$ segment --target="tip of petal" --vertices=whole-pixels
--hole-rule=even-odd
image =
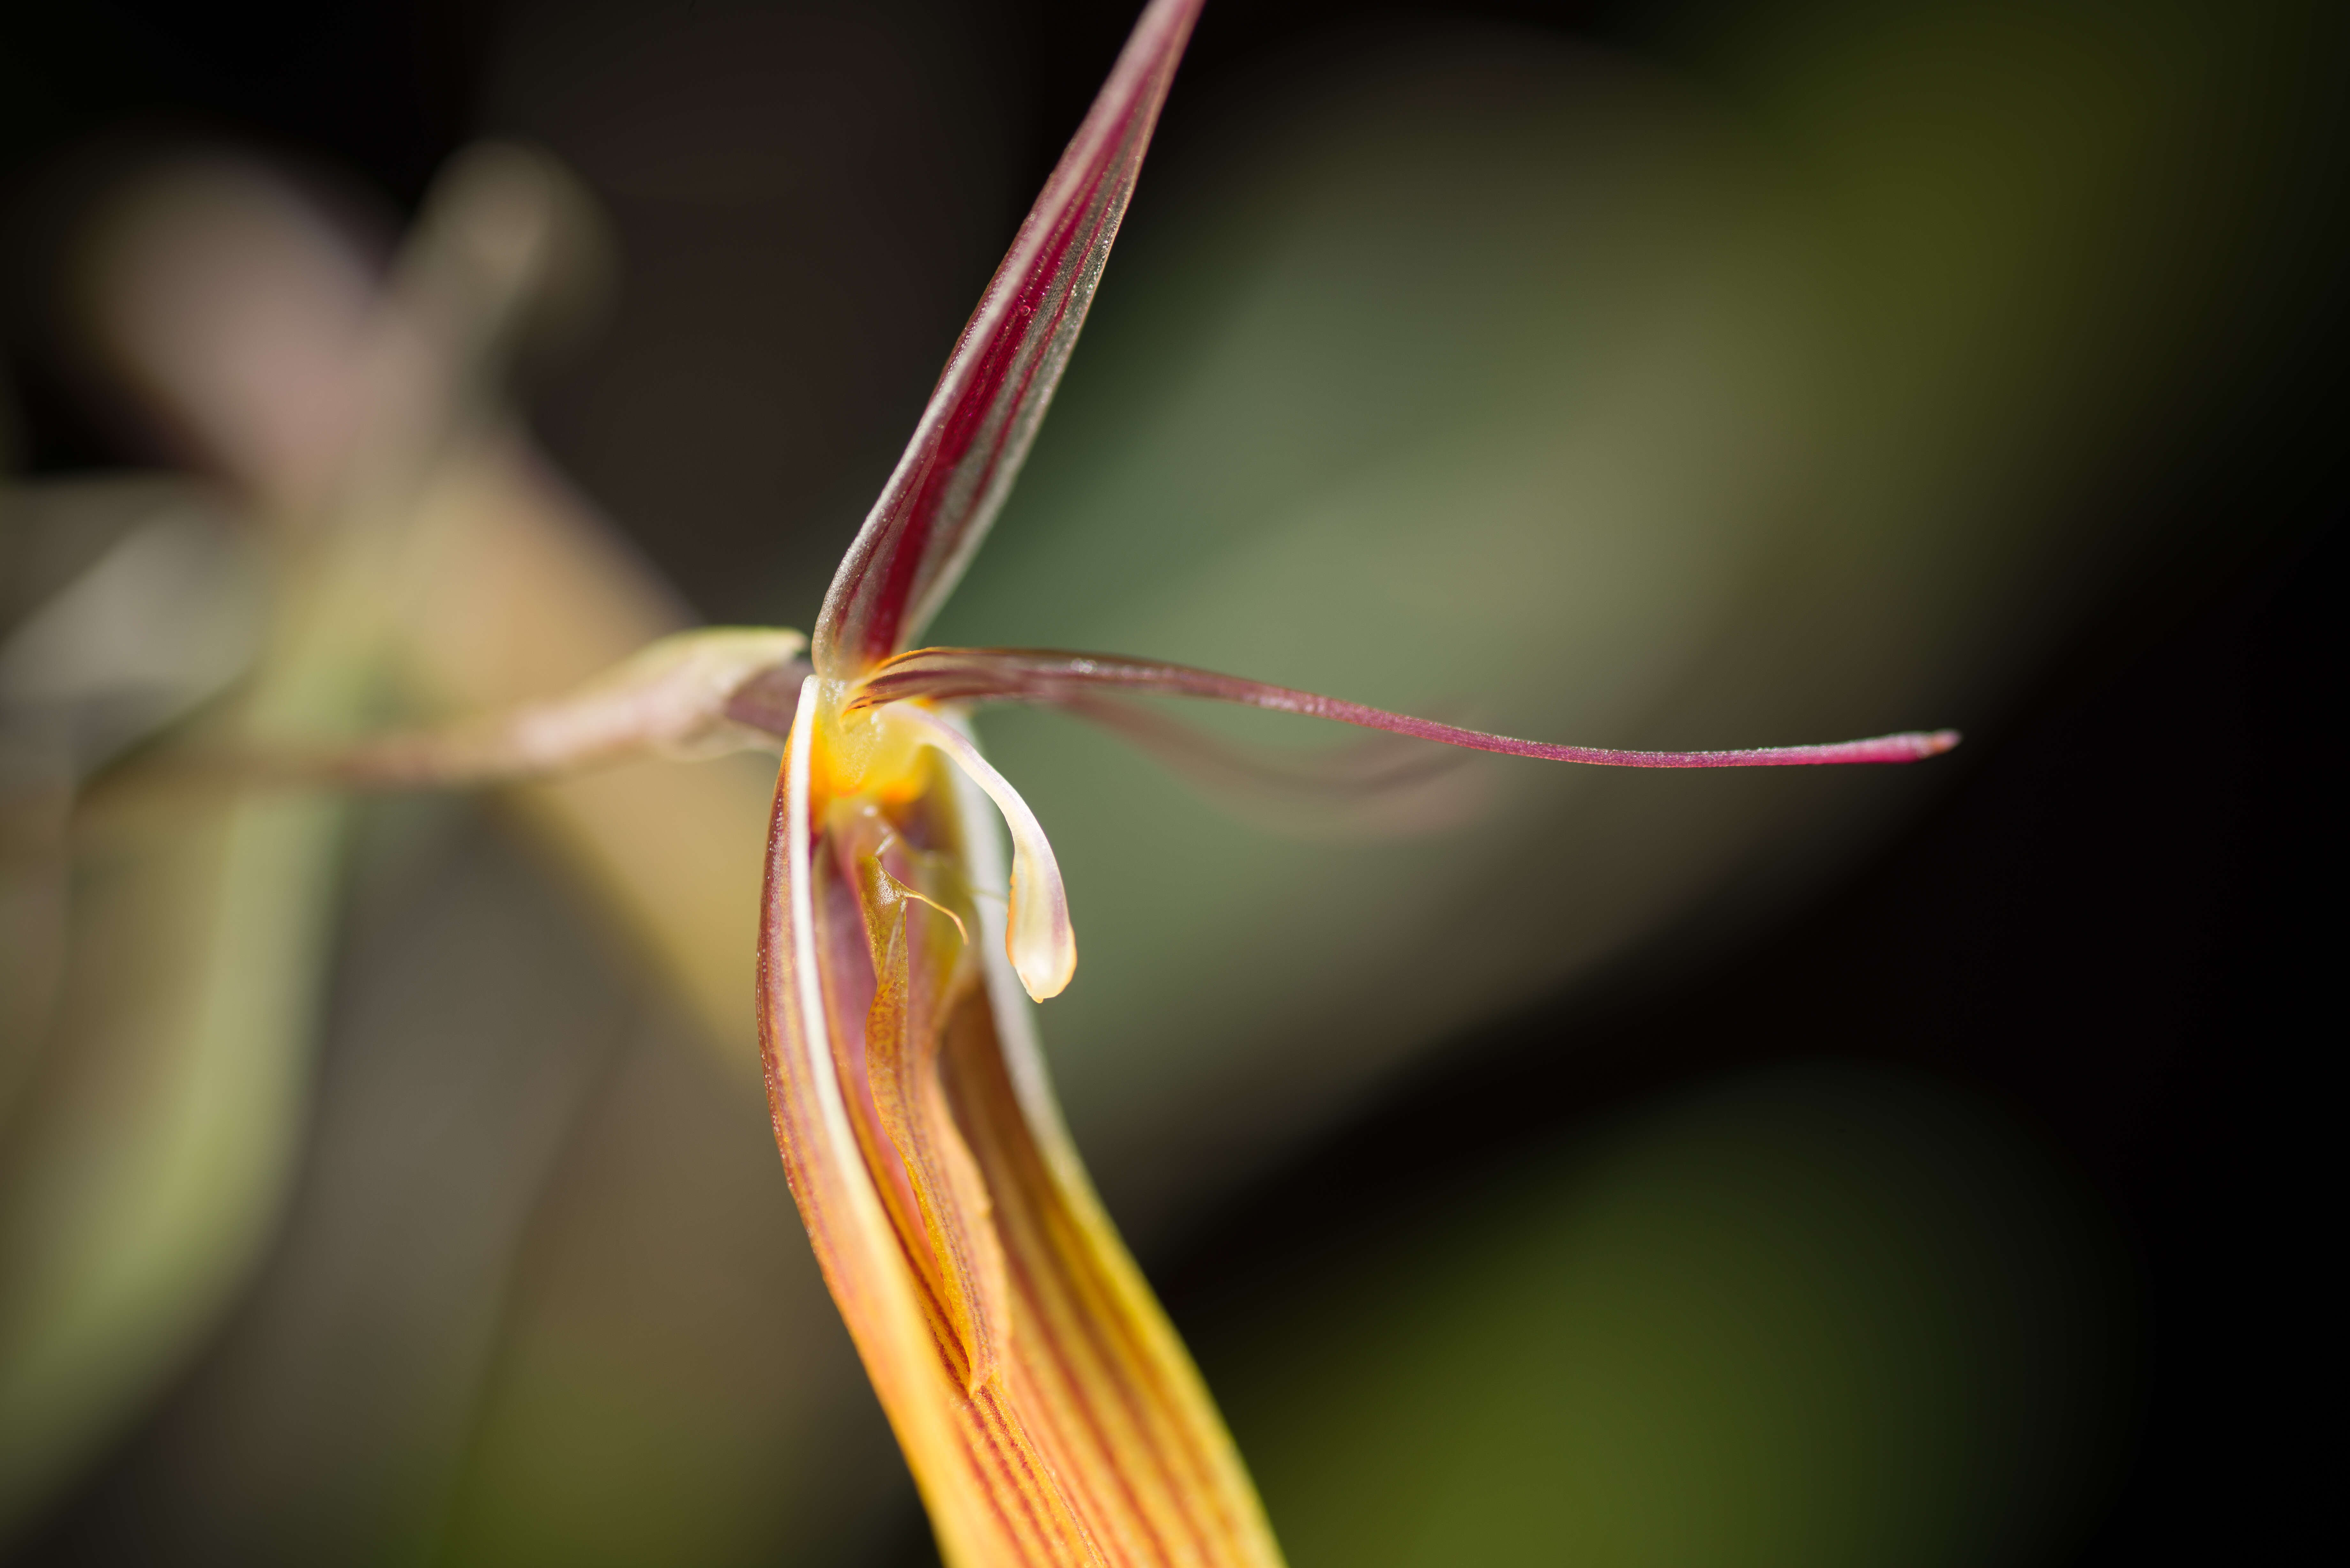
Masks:
[[[1921,737],[1920,756],[1939,755],[1952,750],[1960,744],[1962,738],[1960,731],[1946,729],[1926,734]]]
[[[1006,944],[1008,955],[1023,986],[1033,1001],[1043,1002],[1059,994],[1069,983],[1076,969],[1076,956],[1073,936],[1068,932],[1065,917],[1057,922],[1061,928],[1057,933],[1050,929],[1055,922],[1049,910],[1025,909],[1021,888],[1013,889],[1013,916]],[[1041,928],[1024,934],[1023,927]]]

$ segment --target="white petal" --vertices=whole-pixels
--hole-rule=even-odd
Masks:
[[[967,737],[930,711],[910,704],[891,704],[886,710],[891,721],[910,726],[922,741],[946,754],[994,802],[1007,824],[1014,844],[1006,941],[1007,954],[1026,992],[1039,1002],[1061,992],[1073,976],[1077,958],[1065,887],[1053,850],[1036,817],[1013,786],[982,755]]]

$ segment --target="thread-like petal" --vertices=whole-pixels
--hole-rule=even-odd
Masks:
[[[1912,762],[1945,753],[1960,743],[1957,731],[1911,732],[1843,742],[1737,750],[1640,751],[1533,742],[1455,726],[1304,691],[1173,664],[1114,656],[1036,649],[924,649],[900,654],[882,664],[861,683],[849,706],[857,709],[916,698],[964,702],[1011,701],[1062,706],[1107,693],[1200,698],[1311,716],[1461,747],[1517,756],[1599,765],[1654,768],[1708,768]]]

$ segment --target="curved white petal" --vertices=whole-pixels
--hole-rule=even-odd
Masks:
[[[1010,881],[1006,949],[1013,965],[1029,996],[1040,1002],[1061,992],[1072,978],[1077,959],[1065,887],[1054,853],[1038,820],[1014,787],[984,758],[967,737],[929,711],[906,703],[887,710],[892,722],[910,726],[923,742],[943,753],[993,801],[1009,827],[1014,852]]]

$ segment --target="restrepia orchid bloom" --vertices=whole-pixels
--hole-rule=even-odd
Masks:
[[[1077,954],[1063,880],[1041,824],[973,742],[968,712],[993,701],[1052,705],[1164,741],[1163,723],[1128,706],[1136,696],[1191,696],[1296,712],[1447,744],[1539,759],[1648,768],[1914,761],[1950,748],[1955,733],[1908,733],[1840,744],[1733,752],[1631,753],[1513,740],[1180,666],[1046,650],[910,648],[955,583],[1006,496],[1078,334],[1201,0],[1152,0],[961,337],[910,446],[837,573],[806,649],[793,632],[719,630],[671,639],[577,696],[455,732],[387,741],[307,766],[347,782],[417,783],[515,776],[649,748],[682,753],[785,741],[768,847],[757,1000],[773,1122],[787,1174],[823,1271],[916,1478],[949,1562],[965,1568],[1037,1564],[1274,1564],[1280,1556],[1247,1476],[1193,1366],[1093,1192],[1050,1091],[1029,1008],[1069,984]],[[1009,875],[992,813],[1009,826]]]

